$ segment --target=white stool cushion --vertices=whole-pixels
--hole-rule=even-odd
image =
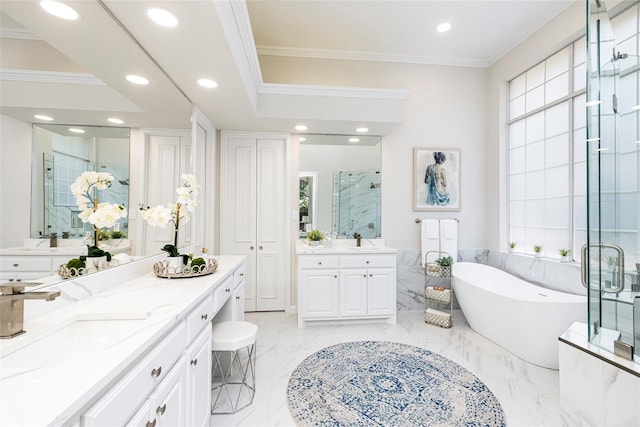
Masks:
[[[212,330],[212,350],[217,351],[234,351],[252,344],[256,342],[257,329],[257,325],[244,321],[224,321],[213,325]]]

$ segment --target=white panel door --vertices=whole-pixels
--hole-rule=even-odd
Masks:
[[[235,137],[226,139],[225,144],[225,172],[224,181],[226,198],[222,203],[224,225],[224,230],[221,230],[224,241],[221,243],[224,254],[247,255],[245,266],[245,311],[256,311],[256,177],[256,145],[255,138],[247,138]]]
[[[340,307],[339,312],[341,316],[363,316],[367,315],[367,286],[368,278],[366,269],[346,269],[341,271],[340,276],[339,292],[340,298]]]
[[[386,315],[393,314],[396,308],[395,306],[396,278],[395,269],[391,268],[377,268],[368,270],[368,293],[367,302],[369,315]]]
[[[148,178],[146,187],[147,191],[144,203],[149,206],[154,206],[159,204],[164,206],[175,201],[175,190],[179,182],[180,164],[181,136],[148,134],[146,143],[148,152]],[[173,243],[172,227],[163,228],[150,226],[145,221],[141,223],[145,228],[145,237],[144,254],[155,254],[160,253],[163,246],[169,243]]]
[[[286,209],[285,198],[286,194],[285,173],[286,169],[285,158],[285,141],[281,139],[257,139],[257,174],[256,178],[257,198],[257,265],[256,310],[261,311],[284,310],[286,301],[285,295],[287,278],[289,274],[287,267],[288,263],[283,259],[286,255],[285,228],[288,224],[286,220]]]
[[[221,252],[225,254],[246,255],[245,286],[245,311],[276,311],[285,309],[289,279],[287,202],[286,153],[286,137],[259,138],[255,135],[223,133],[221,232]]]

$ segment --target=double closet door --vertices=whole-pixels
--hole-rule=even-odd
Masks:
[[[282,135],[270,135],[224,132],[222,136],[221,161],[221,254],[247,255],[245,278],[245,311],[276,311],[285,310],[289,279],[289,257],[287,241],[287,210],[286,151],[287,137]]]

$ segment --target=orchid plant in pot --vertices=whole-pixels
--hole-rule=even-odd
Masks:
[[[173,244],[166,244],[162,249],[172,258],[174,263],[172,267],[179,273],[186,264],[188,259],[188,255],[180,254],[178,248],[178,236],[180,224],[189,220],[189,213],[194,211],[197,204],[197,198],[199,185],[194,175],[190,174],[181,175],[182,185],[176,189],[177,198],[175,203],[171,203],[166,206],[158,205],[151,207],[140,204],[141,216],[150,226],[165,228],[169,223],[173,224]]]
[[[91,223],[93,226],[93,240],[91,244],[87,244],[87,255],[79,258],[83,260],[92,259],[88,266],[89,269],[102,267],[104,263],[105,258],[108,263],[111,259],[111,254],[99,248],[99,238],[100,230],[104,228],[111,228],[122,218],[127,217],[127,212],[124,205],[109,203],[99,203],[97,192],[108,189],[111,185],[115,178],[108,173],[104,172],[87,171],[81,174],[70,187],[72,193],[81,212],[77,216],[85,223]]]

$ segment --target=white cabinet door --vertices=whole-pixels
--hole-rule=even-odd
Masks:
[[[245,286],[245,310],[250,311],[276,311],[285,309],[289,275],[287,203],[286,168],[286,138],[280,136],[266,137],[250,134],[223,133],[221,184],[222,191],[221,212],[221,252],[225,254],[246,255]]]
[[[151,395],[138,410],[127,424],[127,426],[153,427],[185,425],[186,388],[185,363],[185,358],[181,357],[165,378]]]
[[[393,314],[395,310],[395,294],[396,290],[395,283],[395,269],[391,268],[379,268],[375,269],[369,269],[367,273],[368,277],[367,311],[369,315],[386,315]]]
[[[326,270],[302,270],[300,274],[299,286],[301,310],[300,313],[302,319],[311,318],[329,318],[338,316],[338,270],[328,269]]]
[[[366,269],[346,269],[341,271],[340,276],[339,292],[340,305],[339,312],[341,316],[349,317],[350,316],[363,316],[367,315],[367,291],[368,275]]]
[[[187,421],[185,425],[197,427],[209,425],[211,406],[211,392],[210,388],[211,384],[211,327],[207,325],[198,337],[186,351],[187,361],[186,360],[187,380],[186,416]]]

